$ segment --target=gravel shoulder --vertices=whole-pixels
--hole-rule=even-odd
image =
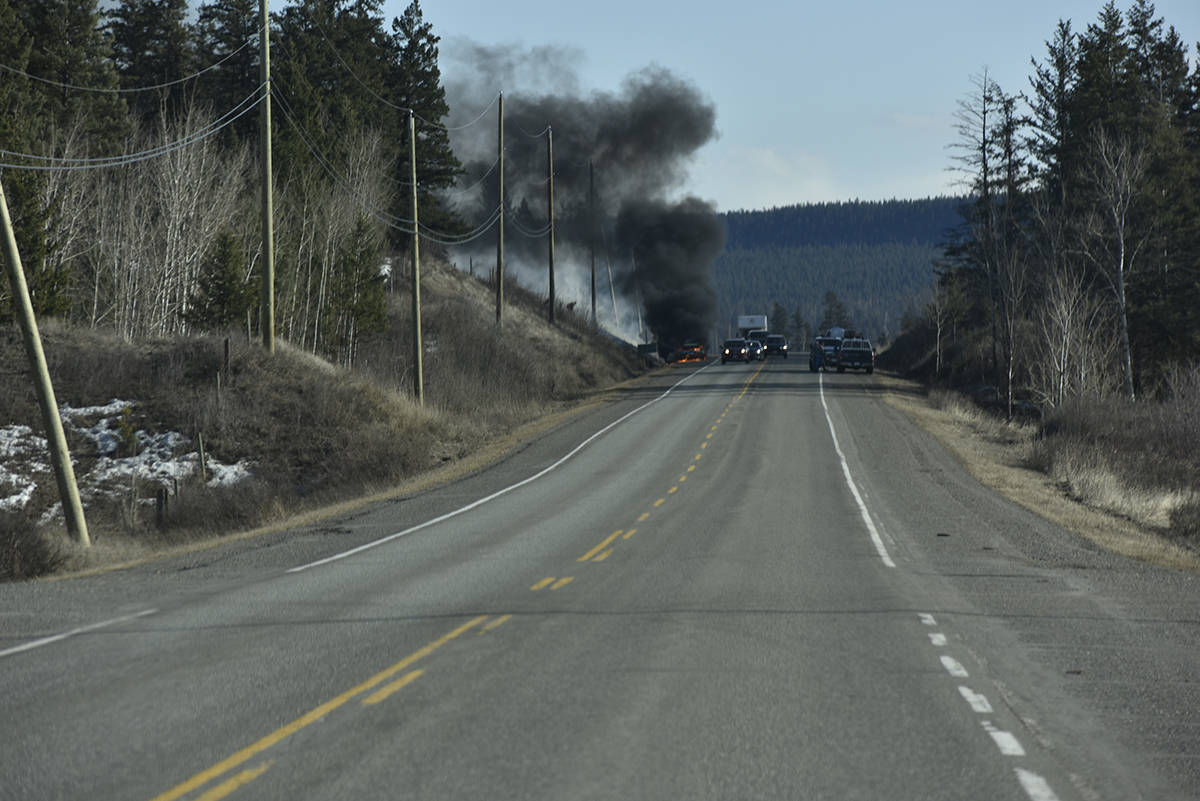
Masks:
[[[1155,532],[1132,521],[1089,507],[1070,498],[1047,476],[1023,465],[1023,448],[1021,442],[1001,443],[985,437],[967,421],[931,406],[918,383],[876,372],[874,379],[886,402],[904,414],[941,443],[975,479],[1017,504],[1113,553],[1164,567],[1200,572],[1200,555],[1168,540]]]

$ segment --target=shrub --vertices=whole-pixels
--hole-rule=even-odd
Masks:
[[[0,581],[27,579],[49,574],[60,568],[65,563],[65,556],[60,548],[53,543],[51,539],[38,531],[34,523],[23,514],[0,510]]]

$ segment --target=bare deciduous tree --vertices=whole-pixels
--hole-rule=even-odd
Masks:
[[[92,271],[94,293],[92,324],[108,319],[126,339],[186,332],[185,315],[199,268],[220,231],[231,224],[247,201],[246,154],[243,148],[221,150],[209,139],[200,138],[212,120],[192,108],[176,123],[135,140],[139,151],[162,148],[165,154],[105,174],[98,183],[97,200],[92,200],[93,229],[98,252]]]
[[[1152,232],[1147,226],[1137,231],[1131,218],[1134,207],[1139,199],[1149,160],[1148,150],[1124,136],[1111,134],[1102,126],[1097,126],[1093,132],[1083,176],[1092,196],[1092,207],[1085,216],[1080,229],[1081,250],[1109,285],[1114,303],[1118,328],[1124,394],[1131,399],[1135,398],[1127,309],[1127,293],[1128,277],[1135,267],[1140,251],[1149,240]]]

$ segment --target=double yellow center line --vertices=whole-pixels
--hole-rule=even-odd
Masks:
[[[419,649],[393,665],[296,719],[173,788],[155,797],[152,801],[174,801],[242,765],[268,749],[328,715],[351,700],[383,684],[418,661],[430,655],[443,646],[484,622],[490,616],[481,614]],[[266,762],[255,768],[245,771],[213,788],[195,801],[217,801],[265,772],[272,763]],[[418,670],[408,674],[365,699],[363,703],[377,703],[420,676],[422,672]]]

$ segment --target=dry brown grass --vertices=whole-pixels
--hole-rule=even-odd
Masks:
[[[991,417],[967,401],[947,393],[934,393],[926,398],[916,383],[877,373],[877,384],[884,389],[887,402],[904,413],[943,444],[976,479],[1018,504],[1110,551],[1156,564],[1183,569],[1200,570],[1200,556],[1194,551],[1174,541],[1148,520],[1142,520],[1087,502],[1067,492],[1058,480],[1029,466],[1037,432],[1034,426],[1008,423]],[[1109,486],[1109,497],[1116,493]]]
[[[214,537],[249,536],[417,490],[483,465],[541,427],[552,425],[608,388],[646,370],[634,353],[590,332],[586,321],[563,311],[555,328],[545,324],[541,299],[515,288],[510,292],[503,331],[496,330],[491,289],[445,265],[422,272],[425,405],[413,401],[410,299],[403,291],[389,298],[390,331],[363,346],[354,370],[346,370],[282,343],[273,357],[243,339],[233,338],[229,370],[223,368],[224,340],[218,337],[130,344],[97,332],[42,325],[59,402],[79,406],[105,403],[114,398],[137,401],[133,423],[143,430],[178,431],[194,441],[202,434],[208,454],[226,463],[253,461],[253,479],[228,487],[208,487],[197,478],[184,481],[179,495],[171,497],[164,523],[132,495],[113,503],[94,502],[86,510],[95,547],[85,551],[68,546],[36,550],[65,540],[61,530],[33,532],[24,515],[0,519],[0,559],[15,547],[23,554],[9,559],[8,577],[34,576],[63,569],[88,570],[145,559],[172,549],[206,547]],[[28,381],[21,377],[0,387],[0,424],[19,422],[41,429]],[[4,364],[24,364],[18,335],[12,328],[0,330],[0,354]],[[86,468],[88,443],[72,440],[73,454]],[[37,496],[47,505],[57,496],[48,491]],[[154,488],[133,487],[143,497]]]

